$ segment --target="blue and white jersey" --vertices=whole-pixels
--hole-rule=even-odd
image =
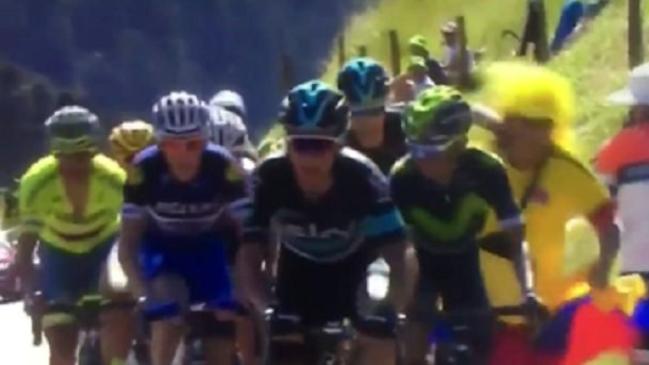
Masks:
[[[203,153],[199,172],[191,181],[181,182],[174,178],[161,151],[155,146],[149,147],[137,155],[134,161],[134,165],[124,190],[124,198],[123,219],[146,217],[148,221],[147,234],[182,236],[193,236],[212,232],[218,219],[231,204],[246,196],[246,180],[243,172],[229,152],[219,146],[208,144]]]

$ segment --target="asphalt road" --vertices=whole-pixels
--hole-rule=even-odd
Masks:
[[[44,342],[39,348],[32,345],[31,324],[30,320],[23,310],[22,302],[9,304],[0,305],[0,342],[2,349],[2,359],[0,362],[8,364],[43,365],[48,365],[48,351],[47,346]]]

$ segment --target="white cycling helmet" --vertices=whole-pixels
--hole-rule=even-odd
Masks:
[[[238,93],[234,91],[230,90],[222,90],[215,94],[211,99],[209,103],[212,106],[219,106],[224,108],[238,115],[242,118],[247,118],[247,110],[242,96]]]
[[[202,137],[209,137],[210,111],[205,102],[195,95],[182,91],[174,91],[160,99],[153,107],[153,117],[155,130],[157,137],[162,139],[166,138],[191,137],[195,136]]]
[[[241,118],[236,114],[221,107],[211,106],[211,112],[212,118],[210,128],[210,140],[214,143],[223,147],[234,154],[247,153],[252,145],[249,140],[247,129]]]

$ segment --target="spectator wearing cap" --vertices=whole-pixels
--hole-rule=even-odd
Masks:
[[[608,101],[613,104],[629,107],[629,111],[622,130],[605,143],[596,156],[595,165],[597,171],[615,192],[617,204],[617,217],[621,225],[621,273],[640,274],[649,283],[649,225],[647,220],[649,216],[649,62],[633,69],[627,87],[610,95]],[[643,328],[644,335],[649,334],[649,329]]]
[[[443,68],[437,60],[431,57],[428,47],[428,43],[425,37],[421,35],[415,35],[409,39],[409,51],[411,56],[421,57],[425,60],[428,76],[435,84],[442,85],[448,84],[448,79]]]
[[[412,56],[407,69],[408,77],[412,81],[413,85],[414,96],[415,98],[423,91],[427,89],[431,88],[435,86],[435,82],[428,76],[425,58],[417,56]]]
[[[442,66],[445,70],[448,77],[451,81],[457,80],[461,72],[462,66],[460,60],[460,51],[465,53],[469,73],[473,71],[475,67],[475,60],[473,54],[468,49],[460,50],[460,43],[457,23],[453,21],[449,21],[442,26],[440,30],[443,38],[444,56],[442,59]]]

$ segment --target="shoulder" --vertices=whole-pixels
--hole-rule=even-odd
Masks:
[[[56,158],[50,155],[42,158],[30,166],[20,180],[19,191],[21,196],[32,195],[45,188],[52,182],[56,181],[58,174],[57,168],[58,164]]]
[[[562,149],[556,149],[553,153],[549,162],[552,170],[565,177],[565,178],[578,176],[596,181],[595,175],[593,173],[585,164],[572,154]]]
[[[124,170],[113,160],[102,154],[98,154],[93,158],[94,170],[103,181],[105,181],[111,185],[120,186],[125,182],[126,178],[126,174]]]
[[[277,181],[283,179],[285,179],[292,174],[290,163],[286,155],[282,150],[269,155],[262,159],[262,160],[253,171],[253,175],[258,179]]]
[[[468,147],[464,152],[461,157],[461,161],[466,167],[473,168],[481,170],[490,170],[505,171],[504,165],[501,159],[496,155],[490,152],[478,148],[472,147]]]
[[[351,187],[355,187],[363,191],[372,192],[381,196],[388,194],[388,185],[386,176],[381,171],[377,165],[366,156],[359,152],[350,148],[346,147],[341,150],[336,166],[338,177],[343,179],[343,181]]]
[[[162,155],[160,150],[156,144],[151,146],[147,147],[136,154],[133,160],[133,165],[142,166],[150,165],[156,161],[162,160]]]
[[[390,174],[390,180],[392,181],[396,179],[401,179],[407,176],[411,175],[414,170],[413,165],[412,159],[409,154],[396,161],[391,169]]]

